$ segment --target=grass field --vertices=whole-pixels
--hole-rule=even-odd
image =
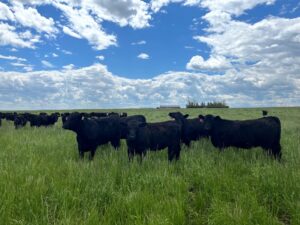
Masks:
[[[50,224],[118,224],[122,225],[147,224],[151,225],[214,224],[222,225],[267,224],[300,224],[300,108],[269,108],[269,114],[280,117],[282,125],[282,133],[281,142],[283,150],[283,161],[279,162],[270,158],[260,149],[245,150],[230,148],[221,153],[213,147],[209,140],[201,140],[192,144],[191,148],[183,147],[180,160],[175,163],[167,162],[167,151],[149,152],[141,165],[136,159],[132,164],[128,162],[126,144],[123,140],[121,148],[118,152],[109,145],[99,147],[93,162],[79,160],[75,133],[61,129],[61,121],[51,128],[23,128],[15,131],[13,123],[4,121],[0,130],[0,225],[19,224],[37,225]],[[199,114],[217,114],[224,118],[233,119],[243,119],[261,117],[261,109],[191,109],[182,111],[193,117]],[[144,114],[148,121],[159,121],[168,120],[168,110],[140,109],[142,110],[119,110],[134,114]]]

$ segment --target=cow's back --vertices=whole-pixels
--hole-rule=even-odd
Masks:
[[[248,148],[260,146],[267,148],[280,141],[280,120],[276,117],[266,117],[253,120],[238,121],[222,120],[214,124],[214,128],[212,136],[212,141],[215,146],[218,147],[222,146],[223,147],[233,146],[245,148]]]

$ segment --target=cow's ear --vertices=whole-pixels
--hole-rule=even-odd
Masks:
[[[80,119],[83,120],[84,118],[84,113],[80,113]]]
[[[188,118],[189,116],[189,114],[185,114],[184,117],[184,118]]]
[[[141,123],[140,122],[139,127],[145,127],[146,125],[146,123]]]
[[[200,123],[203,123],[205,118],[203,115],[200,115],[198,116]]]

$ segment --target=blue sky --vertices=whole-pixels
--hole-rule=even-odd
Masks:
[[[179,104],[183,106],[189,99],[200,101],[224,100],[232,107],[277,106],[291,106],[300,104],[300,2],[295,0],[286,1],[282,0],[155,0],[148,1],[138,0],[88,0],[84,1],[78,0],[1,0],[0,8],[0,109],[84,108],[152,107],[162,104]]]

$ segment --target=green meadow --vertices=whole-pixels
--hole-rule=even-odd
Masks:
[[[126,143],[123,139],[120,151],[115,151],[109,144],[98,148],[94,159],[91,163],[87,158],[81,161],[78,155],[75,133],[61,129],[61,119],[55,126],[48,128],[32,128],[28,125],[24,128],[15,130],[12,122],[3,121],[0,130],[0,225],[16,224],[37,225],[50,224],[73,225],[88,224],[109,224],[132,225],[136,224],[163,225],[244,225],[248,224],[265,225],[300,225],[300,108],[268,108],[269,114],[280,118],[282,127],[281,143],[282,147],[282,161],[278,162],[265,154],[261,148],[248,150],[229,148],[222,152],[212,146],[210,140],[202,139],[193,143],[190,148],[182,147],[180,161],[169,163],[167,159],[167,151],[149,152],[141,164],[135,159],[133,163],[128,163]],[[261,117],[261,109],[181,109],[180,111],[190,114],[191,118],[203,114],[215,114],[228,119],[247,119]],[[169,110],[145,109],[129,109],[127,110],[106,110],[110,111],[126,111],[130,115],[143,113],[150,122],[169,120],[168,115]]]

